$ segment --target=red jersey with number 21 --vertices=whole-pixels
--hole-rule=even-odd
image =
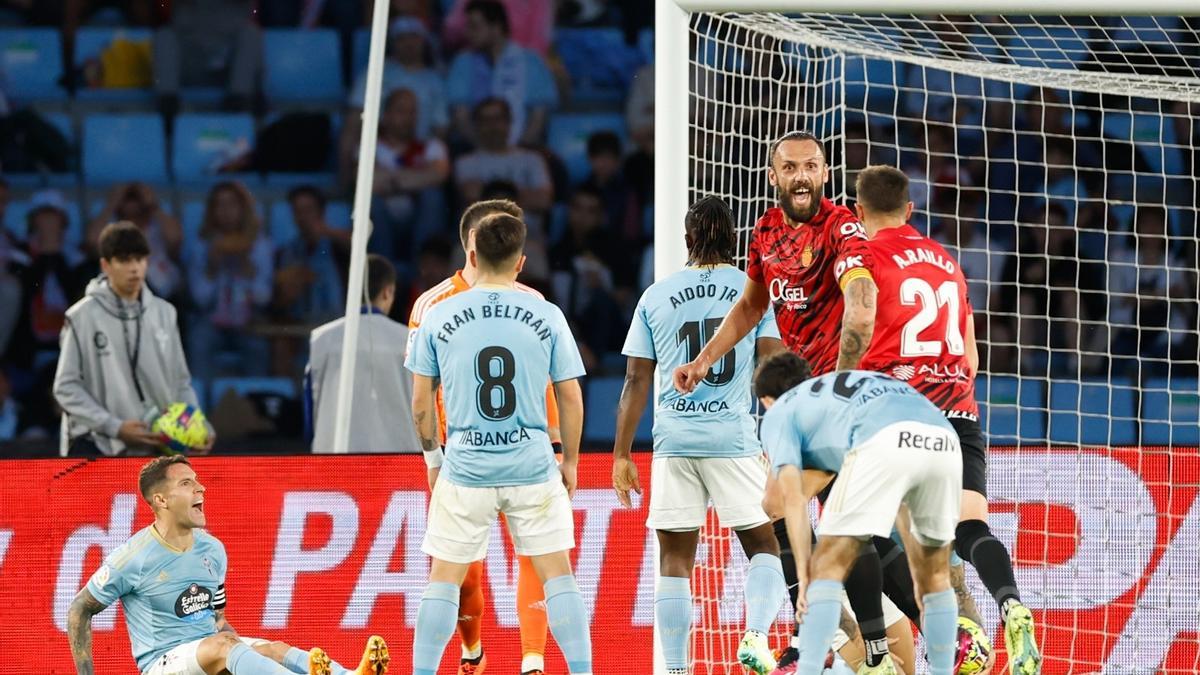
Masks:
[[[781,207],[767,209],[754,226],[748,253],[747,277],[766,286],[782,339],[787,348],[806,359],[817,376],[836,369],[843,312],[843,298],[834,273],[834,264],[849,240],[864,241],[867,235],[851,210],[823,197],[817,214],[806,223],[794,228],[786,222]]]
[[[837,263],[838,283],[843,286],[855,278],[869,275],[878,287],[875,327],[871,342],[860,363],[860,369],[883,372],[906,381],[945,412],[978,418],[973,374],[967,360],[965,337],[972,312],[965,279],[957,262],[941,245],[907,225],[879,231],[872,240],[854,242],[844,249]]]

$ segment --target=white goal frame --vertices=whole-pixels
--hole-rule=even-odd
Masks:
[[[692,161],[689,145],[690,55],[689,51],[691,14],[703,12],[759,12],[860,14],[864,13],[954,15],[1006,14],[1010,15],[1059,16],[1119,15],[1132,16],[1172,15],[1200,16],[1200,2],[1193,0],[1065,0],[1049,3],[1038,0],[655,0],[655,58],[654,255],[654,279],[659,280],[682,268],[687,260],[683,223],[689,204],[689,167]],[[654,630],[654,675],[666,675],[656,620]],[[656,583],[659,576],[657,540],[652,538],[654,545]],[[954,64],[948,61],[937,64],[941,68],[954,71]],[[844,117],[845,100],[838,103]],[[845,167],[833,167],[844,176]],[[1004,79],[1003,75],[993,73],[990,77]]]

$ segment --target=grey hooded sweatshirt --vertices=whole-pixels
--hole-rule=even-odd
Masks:
[[[85,297],[68,309],[60,340],[61,351],[52,391],[63,412],[60,454],[65,455],[73,439],[90,433],[99,450],[108,455],[119,455],[126,445],[116,437],[123,420],[143,420],[153,407],[163,412],[175,401],[198,405],[176,322],[176,308],[143,286],[140,302],[128,303],[119,298],[102,274],[88,284]]]

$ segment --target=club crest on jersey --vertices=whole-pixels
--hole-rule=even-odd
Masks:
[[[769,295],[772,302],[778,303],[782,302],[786,305],[788,309],[806,309],[809,297],[805,292],[804,288],[800,286],[792,287],[786,279],[776,277],[771,280],[769,287]]]
[[[812,264],[814,257],[813,248],[810,246],[806,246],[801,253],[800,262],[801,267],[808,267]]]
[[[911,365],[900,365],[892,368],[892,375],[897,379],[904,381],[911,380],[916,374],[916,368]]]
[[[211,607],[212,591],[206,588],[193,583],[181,593],[175,604],[175,612],[178,617],[190,622],[199,621],[207,617]]]

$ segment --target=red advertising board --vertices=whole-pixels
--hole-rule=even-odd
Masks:
[[[995,532],[1012,548],[1025,601],[1036,609],[1050,673],[1129,670],[1183,672],[1200,671],[1200,563],[1200,460],[1195,449],[1070,449],[994,451],[990,484]],[[423,462],[415,456],[298,456],[263,458],[197,458],[193,464],[208,489],[206,509],[210,531],[224,542],[229,555],[228,618],[241,634],[281,640],[302,647],[321,645],[346,666],[355,661],[368,634],[382,633],[392,646],[394,673],[409,673],[412,627],[429,566],[419,549],[427,504]],[[140,459],[85,461],[62,460],[0,460],[0,640],[5,646],[0,672],[74,672],[64,630],[70,599],[109,551],[150,521],[150,511],[135,493]],[[607,455],[584,456],[575,503],[578,545],[573,558],[592,622],[596,673],[651,673],[654,571],[653,552],[645,527],[646,497],[632,510],[620,508],[611,490]],[[515,608],[515,567],[510,544],[494,530],[488,553],[484,639],[493,673],[518,672],[519,646]],[[715,573],[697,584],[703,621],[735,641],[740,629],[740,552],[726,543],[704,547],[698,559]],[[96,673],[133,673],[135,668],[119,612],[113,610],[94,619]],[[566,673],[552,639],[547,672]],[[454,672],[458,656],[457,640],[449,646],[442,672]],[[648,485],[649,455],[638,455],[644,485]],[[697,671],[737,672],[728,662]],[[995,616],[983,593],[979,605]]]

